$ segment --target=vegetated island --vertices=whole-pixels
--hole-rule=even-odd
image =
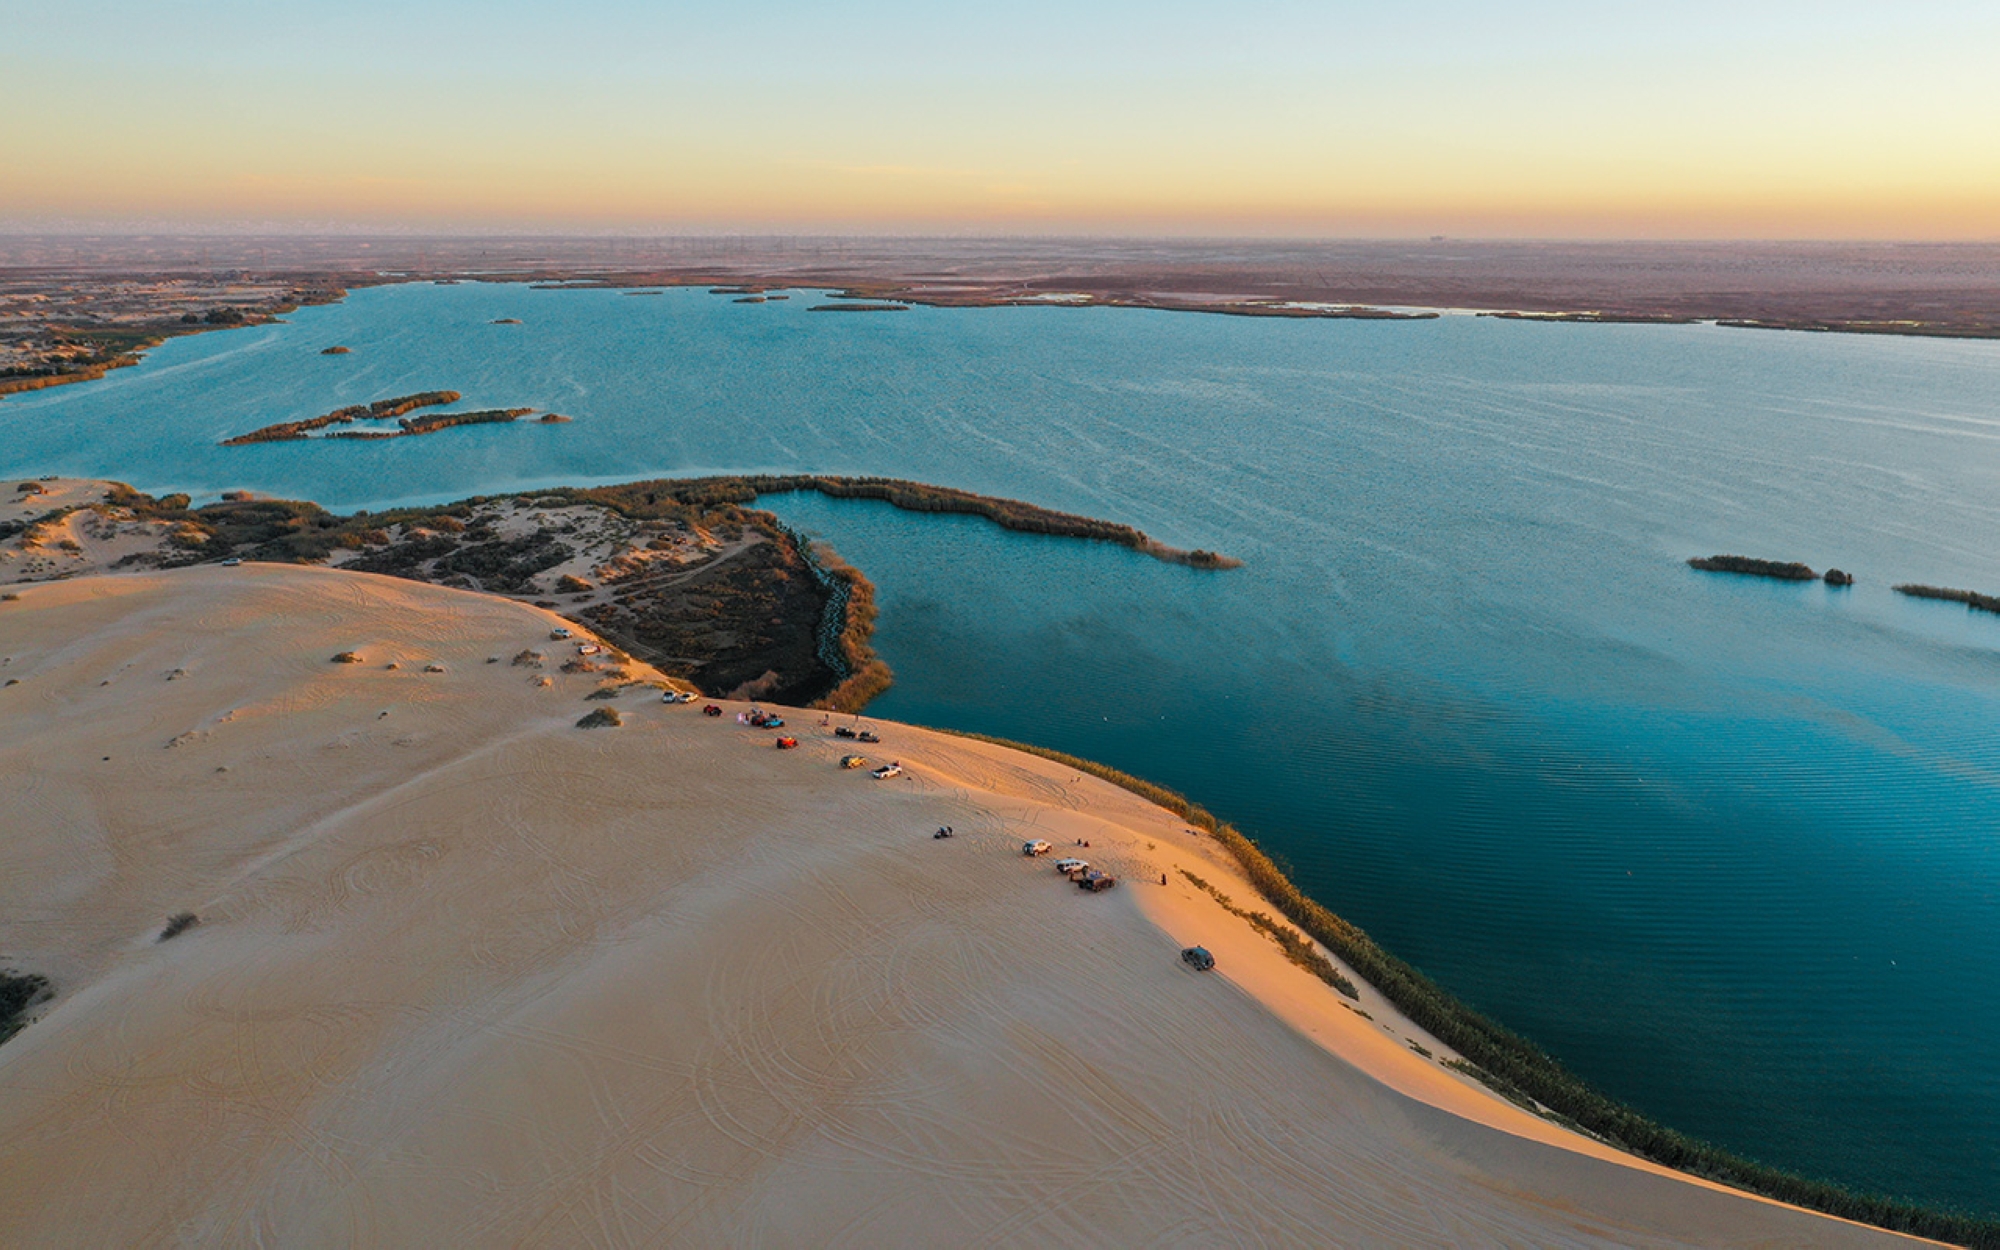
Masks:
[[[1691,558],[1687,562],[1690,567],[1704,571],[1719,572],[1791,581],[1824,580],[1828,585],[1845,586],[1853,584],[1854,576],[1836,568],[1830,568],[1822,575],[1804,563],[1775,561],[1736,555],[1722,555]]]
[[[517,318],[507,317],[503,318],[494,319],[488,324],[499,325],[519,325],[523,322]]]
[[[2000,613],[2000,596],[1991,596],[1967,590],[1948,588],[1912,583],[1902,583],[1891,587],[1897,593],[1913,597],[1962,603],[1971,609],[1991,613]]]
[[[326,438],[371,440],[423,435],[461,426],[485,424],[510,423],[535,411],[528,407],[480,410],[457,413],[437,413],[399,420],[399,428],[391,431],[339,431],[328,434]]]
[[[351,348],[339,345],[335,345],[324,349],[319,353],[324,356],[330,356],[351,354]]]
[[[808,312],[875,312],[908,311],[909,305],[901,303],[863,302],[835,303],[813,305],[808,307]]]
[[[406,395],[342,408],[321,416],[300,421],[276,423],[223,441],[222,446],[239,446],[281,441],[294,441],[312,438],[312,432],[357,421],[399,419],[396,430],[334,431],[322,437],[353,439],[379,439],[423,435],[459,426],[511,422],[536,410],[526,407],[481,410],[456,413],[433,413],[411,418],[404,416],[419,409],[457,402],[463,396],[457,391],[443,390]]]

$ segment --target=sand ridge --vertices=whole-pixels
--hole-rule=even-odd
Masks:
[[[0,683],[0,957],[54,979],[59,997],[0,1053],[0,1241],[9,1244],[900,1244],[1861,1245],[1898,1239],[1664,1173],[1528,1115],[1410,1048],[1448,1054],[1364,989],[1363,1017],[1178,873],[1188,867],[1250,908],[1259,902],[1218,849],[1135,796],[1036,757],[894,724],[868,752],[908,770],[888,782],[837,765],[852,750],[807,711],[790,715],[800,748],[636,686],[605,702],[585,701],[602,676],[510,664],[525,647],[559,658],[553,615],[494,597],[337,570],[253,565],[35,583],[1,612]],[[1035,836],[1124,877],[1109,894],[1085,895],[1018,850]],[[1198,940],[1218,954],[1216,974],[1187,970],[1176,951]],[[202,924],[162,944],[159,925],[183,909]],[[623,727],[579,730],[576,719],[608,704]]]

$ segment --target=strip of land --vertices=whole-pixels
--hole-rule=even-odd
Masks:
[[[1442,308],[1564,322],[1693,323],[1803,331],[1969,338],[2000,338],[2000,245],[1883,243],[1186,240],[659,239],[258,237],[129,239],[15,235],[0,240],[0,395],[102,376],[172,335],[269,323],[300,305],[338,301],[349,289],[400,282],[515,282],[552,289],[701,287],[725,296],[782,299],[785,289],[834,290],[869,300],[937,306],[1087,305],[1290,318],[1421,319]]]
[[[389,398],[362,405],[348,406],[320,416],[296,421],[275,423],[223,441],[222,446],[239,446],[280,441],[304,440],[329,427],[352,424],[359,421],[398,420],[396,429],[337,430],[320,437],[356,439],[376,439],[423,435],[458,426],[512,422],[536,410],[528,407],[490,409],[453,413],[431,413],[412,418],[404,416],[419,409],[455,403],[463,396],[457,391],[441,390]],[[569,418],[553,417],[558,423]]]
[[[25,483],[0,504],[0,582],[57,580],[102,572],[134,572],[234,559],[327,565],[502,595],[556,611],[615,640],[626,652],[713,695],[768,698],[856,712],[893,680],[870,644],[875,614],[873,584],[828,548],[807,543],[767,512],[745,507],[762,495],[814,489],[836,497],[877,499],[910,511],[981,515],[1008,529],[1115,543],[1156,558],[1214,570],[1236,563],[1212,552],[1171,549],[1132,527],[951,489],[891,479],[798,476],[662,480],[471,499],[447,505],[341,516],[306,502],[238,496],[196,508],[185,494],[151,497],[117,483],[72,479]]]
[[[658,700],[665,676],[633,664],[623,682],[555,666],[555,615],[500,598],[339,570],[246,563],[24,585],[1,608],[0,820],[14,833],[0,887],[0,947],[56,991],[0,1054],[0,1241],[11,1244],[241,1243],[280,1229],[291,1243],[1074,1244],[1617,1245],[1891,1245],[1899,1239],[1667,1171],[1515,1106],[1454,1064],[1466,1056],[1407,1017],[1334,950],[1315,948],[1357,986],[1354,1000],[1290,955],[1307,937],[1283,918],[1255,923],[1262,890],[1222,838],[1067,763],[904,726],[874,725],[904,775],[884,782],[836,763],[853,745],[794,713],[798,750],[774,751],[772,734]],[[1117,890],[1085,895],[1019,849],[1039,837],[1118,876]],[[1216,955],[1215,972],[1193,972],[1176,954],[1198,942]],[[617,725],[576,727],[599,708]]]
[[[978,515],[1008,530],[1110,542],[1168,562],[1209,569],[1239,568],[1242,561],[1206,549],[1182,550],[1159,542],[1132,526],[1047,509],[1028,503],[899,479],[829,475],[754,475],[690,480],[672,484],[684,500],[710,499],[749,503],[761,495],[814,491],[832,498],[877,499],[905,511]]]
[[[1801,581],[1822,580],[1830,586],[1844,587],[1854,585],[1854,576],[1838,568],[1828,568],[1823,575],[1802,562],[1785,562],[1737,555],[1721,554],[1715,556],[1690,558],[1687,562],[1690,567],[1703,571],[1760,577],[1785,581]]]
[[[2000,613],[2000,596],[1991,596],[1968,590],[1940,587],[1911,583],[1905,583],[1892,586],[1893,591],[1907,596],[1962,603],[1973,609],[1991,613]]]
[[[1804,581],[1816,580],[1820,575],[1806,564],[1724,554],[1715,556],[1690,558],[1686,563],[1697,570],[1763,577],[1779,580]]]

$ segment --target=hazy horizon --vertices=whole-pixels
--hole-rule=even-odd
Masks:
[[[1987,89],[2000,11],[1957,1],[1885,10],[1853,2],[1743,6],[1704,0],[1621,11],[1567,2],[1504,7],[1443,2],[1389,13],[1354,4],[1105,3],[1075,12],[1037,1],[1005,10],[884,0],[829,11],[788,1],[747,10],[603,0],[553,14],[522,3],[315,6],[216,0],[187,12],[110,0],[0,16],[0,228],[10,232],[266,232],[645,237],[722,234],[883,237],[1977,241],[2000,237],[2000,99]]]

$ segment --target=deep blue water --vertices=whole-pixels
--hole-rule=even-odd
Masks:
[[[2000,590],[2000,344],[1753,332],[1706,327],[1545,325],[1456,317],[1416,323],[1289,321],[1054,307],[812,316],[806,298],[752,307],[686,290],[659,296],[470,285],[381,287],[271,326],[178,339],[103,381],[0,402],[0,474],[75,473],[119,477],[149,491],[253,488],[351,509],[548,485],[739,470],[809,470],[913,477],[1133,523],[1170,542],[1244,557],[1245,569],[1205,574],[1109,548],[814,497],[773,501],[787,519],[826,536],[880,586],[879,648],[899,675],[880,715],[987,731],[1080,753],[1177,787],[1260,838],[1314,895],[1607,1090],[1675,1126],[1780,1165],[1922,1199],[2000,1211],[2000,616],[1893,596],[1892,580]],[[576,416],[575,425],[468,428],[405,441],[216,447],[223,436],[351,403],[437,386],[465,391],[464,407],[531,404]],[[1851,591],[1696,574],[1681,561],[1717,550],[1838,565],[1862,579]]]

